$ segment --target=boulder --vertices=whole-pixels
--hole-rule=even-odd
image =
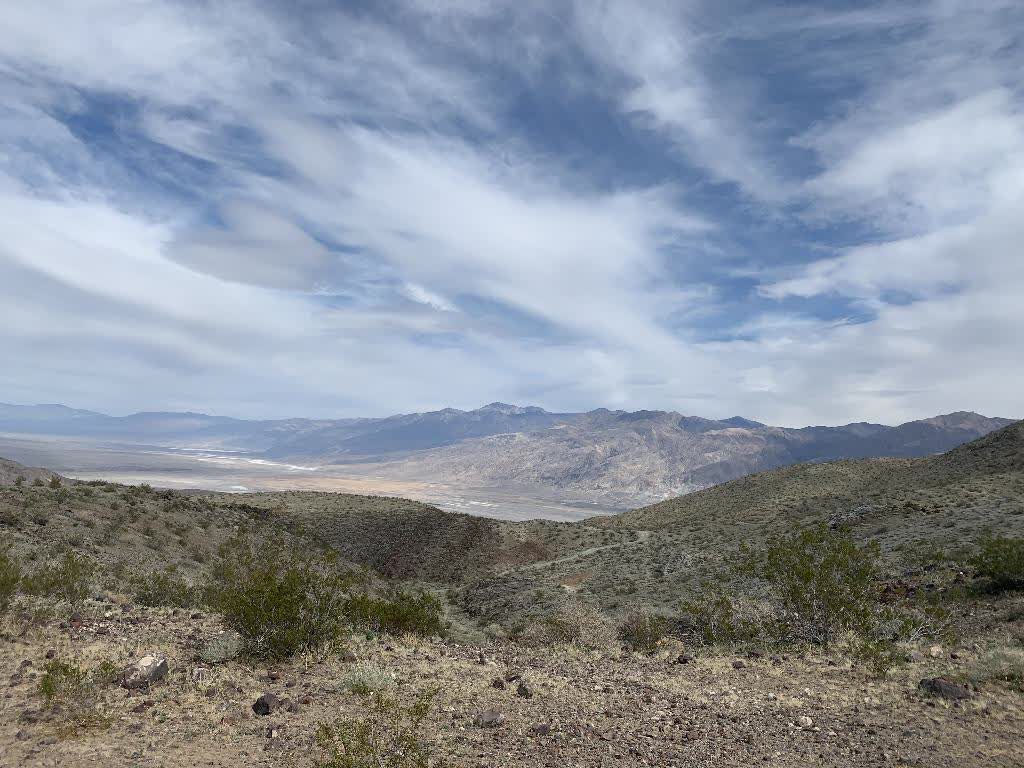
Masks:
[[[144,656],[124,670],[122,681],[124,687],[130,689],[147,688],[164,677],[168,672],[168,663],[165,655],[157,653],[152,653]]]
[[[926,693],[949,700],[958,700],[971,698],[971,691],[965,686],[940,676],[940,677],[922,679],[919,683],[919,688]]]
[[[267,692],[261,695],[252,705],[252,710],[256,715],[263,716],[269,715],[276,711],[281,705],[281,700],[272,693]]]

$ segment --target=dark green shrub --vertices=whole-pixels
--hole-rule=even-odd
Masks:
[[[338,569],[330,558],[314,556],[293,550],[279,542],[258,542],[244,538],[235,538],[222,551],[222,559],[214,569],[212,581],[207,591],[207,599],[211,607],[223,614],[226,623],[243,637],[248,654],[257,658],[280,659],[305,650],[310,650],[335,639],[349,624],[346,609],[349,589],[355,581],[351,575]]]
[[[974,569],[977,576],[987,580],[990,588],[994,591],[999,591],[1024,588],[1024,538],[1015,538],[991,534],[982,538],[978,543],[978,549],[971,559],[970,563]]]
[[[702,645],[729,647],[742,644],[771,644],[776,634],[774,617],[750,602],[724,590],[705,587],[693,598],[682,601],[676,631],[691,642]]]
[[[314,762],[315,768],[443,768],[447,764],[434,756],[432,746],[421,737],[422,726],[430,711],[436,691],[428,691],[420,696],[409,706],[403,706],[394,698],[382,695],[376,696],[366,718],[359,720],[343,720],[332,725],[321,724],[317,732],[316,741],[321,755]]]
[[[5,612],[9,606],[12,599],[17,590],[21,577],[21,568],[17,560],[10,552],[9,547],[3,546],[0,550],[0,613]]]
[[[670,623],[665,617],[640,610],[636,610],[629,613],[619,627],[619,637],[628,648],[643,653],[653,653],[662,639],[669,633]]]
[[[52,489],[57,489],[62,487],[62,482],[59,476],[55,475],[50,477],[49,486]]]
[[[191,608],[197,606],[201,601],[200,591],[183,580],[166,571],[162,572],[157,571],[135,579],[135,600],[141,605],[154,607],[161,606],[183,608]]]
[[[18,475],[13,482],[16,487],[22,487],[27,479],[22,475]]]
[[[92,561],[69,550],[60,559],[45,562],[30,573],[22,577],[21,588],[24,593],[38,596],[59,598],[72,602],[82,601],[89,594],[94,567]]]
[[[763,551],[754,554],[747,549],[741,571],[767,581],[780,605],[780,628],[796,639],[827,645],[841,632],[874,626],[875,612],[878,605],[879,551],[875,542],[860,546],[845,532],[818,525],[771,541]]]
[[[45,485],[43,481],[40,477],[36,477],[33,481],[32,485],[37,487],[41,487]]]
[[[444,635],[446,628],[443,618],[441,602],[433,595],[420,591],[397,590],[385,597],[374,597],[367,593],[353,595],[347,600],[345,610],[353,628],[367,629],[377,632],[395,635],[408,633],[424,636]]]

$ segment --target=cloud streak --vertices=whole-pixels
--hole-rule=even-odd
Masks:
[[[664,407],[711,416],[743,415],[785,423],[904,419],[961,408],[1018,416],[1012,379],[1024,373],[1014,353],[1024,282],[1017,250],[1024,172],[1024,97],[1007,73],[1020,70],[1022,14],[1015,4],[879,3],[859,9],[806,13],[756,3],[729,15],[710,3],[408,3],[360,11],[324,4],[294,12],[282,3],[89,2],[54,9],[14,3],[0,10],[6,34],[0,44],[0,224],[0,339],[12,362],[0,379],[6,401],[54,400],[113,411],[152,407],[201,408],[236,415],[355,415],[515,399],[557,408]]]

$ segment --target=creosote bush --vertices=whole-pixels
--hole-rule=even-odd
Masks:
[[[289,547],[279,540],[259,542],[240,535],[221,548],[222,559],[214,568],[212,581],[207,591],[207,600],[211,607],[223,614],[226,623],[243,637],[248,655],[259,658],[281,659],[316,647],[334,640],[349,624],[346,609],[349,589],[356,582],[352,574],[341,571],[331,557],[311,555]]]
[[[79,602],[88,596],[94,571],[94,565],[89,558],[68,551],[61,558],[44,562],[33,571],[21,578],[21,590],[27,594],[43,597],[51,597],[66,600],[70,602]]]
[[[105,727],[111,721],[101,711],[99,686],[109,682],[110,676],[108,665],[104,664],[96,670],[90,671],[71,662],[55,659],[46,664],[39,686],[39,692],[43,696],[45,708],[54,712],[64,722],[60,730],[71,733],[80,728]]]
[[[445,762],[435,757],[432,747],[421,735],[423,723],[429,714],[436,691],[427,691],[419,696],[410,706],[403,706],[394,696],[376,695],[365,719],[343,720],[333,724],[321,724],[315,736],[320,756],[313,764],[318,768],[444,768]]]
[[[437,597],[422,591],[396,590],[384,597],[375,597],[367,592],[353,595],[346,601],[345,611],[353,627],[366,629],[391,635],[412,634],[423,636],[437,636],[445,634],[446,628],[442,615],[442,606]]]
[[[978,550],[971,558],[970,563],[978,577],[986,579],[991,590],[1000,591],[1015,589],[1024,589],[1024,538],[1016,538],[990,534],[983,537],[978,543]]]
[[[0,613],[5,612],[17,590],[21,577],[21,570],[19,562],[11,553],[8,545],[0,545]]]
[[[628,648],[641,653],[652,653],[656,650],[659,643],[668,633],[670,629],[670,621],[664,617],[641,610],[634,610],[627,615],[619,627],[619,637]]]
[[[182,579],[167,571],[157,571],[135,579],[135,600],[141,605],[154,607],[161,606],[183,608],[193,608],[201,603],[201,595],[200,591]]]
[[[344,632],[355,629],[392,634],[443,635],[446,631],[441,602],[428,592],[397,589],[377,596],[367,589],[365,575],[342,569],[332,553],[311,553],[298,551],[279,540],[258,542],[240,535],[222,548],[220,561],[213,569],[211,584],[206,591],[206,599],[211,608],[223,614],[227,623],[245,639],[247,654],[260,658],[279,659],[332,643]]]

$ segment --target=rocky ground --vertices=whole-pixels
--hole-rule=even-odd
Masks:
[[[208,643],[223,631],[215,615],[133,606],[121,595],[104,595],[68,615],[63,605],[24,601],[5,621],[0,648],[0,759],[3,766],[154,766],[313,765],[318,755],[314,737],[319,724],[365,717],[374,689],[390,691],[405,702],[436,685],[439,691],[423,731],[438,756],[457,766],[971,766],[1019,766],[1024,764],[1024,696],[1005,683],[950,688],[949,699],[920,689],[919,681],[941,675],[968,680],[989,651],[984,639],[955,648],[923,648],[885,680],[876,679],[841,655],[757,656],[696,655],[671,640],[652,656],[560,646],[531,650],[509,645],[477,647],[408,638],[353,638],[345,651],[318,658],[308,656],[270,667],[210,657]],[[67,661],[94,672],[94,679],[66,699],[47,705],[40,688],[48,663]],[[145,687],[127,690],[118,672],[148,654],[167,657],[167,672]],[[267,693],[270,704],[258,715],[253,705]]]

